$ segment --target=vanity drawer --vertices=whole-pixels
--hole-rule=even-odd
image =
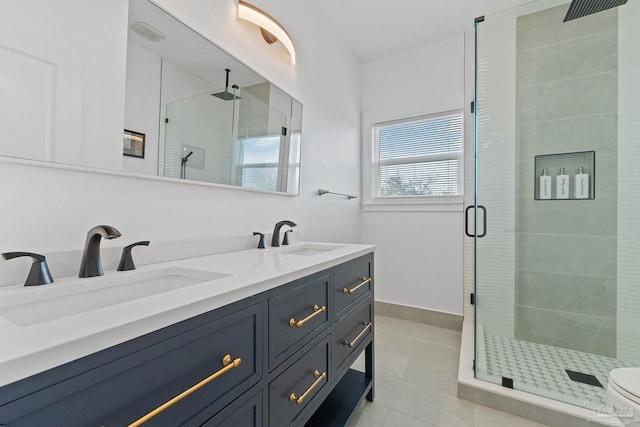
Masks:
[[[304,418],[308,418],[321,402],[321,397],[329,382],[329,365],[330,335],[301,357],[285,371],[269,384],[269,426],[280,427],[298,425],[302,423]]]
[[[338,270],[333,273],[334,321],[346,314],[357,303],[370,296],[373,285],[372,271],[373,265],[371,256],[365,256],[348,263],[345,267]]]
[[[55,425],[74,426],[121,426],[128,425],[213,374],[218,373],[211,381],[144,423],[144,427],[181,425],[196,414],[206,411],[209,418],[258,381],[262,375],[261,363],[262,351],[262,304],[257,304],[209,322],[196,321],[192,328],[172,336],[163,331],[163,339],[132,353],[125,353],[108,363],[59,382],[55,382],[56,367],[49,374],[53,385],[8,404],[0,408],[0,424],[19,426],[50,425],[55,419]],[[225,367],[222,360],[228,354],[231,360],[242,359],[239,365],[232,363]],[[133,341],[152,339],[145,335]],[[193,322],[195,318],[184,322]]]
[[[373,333],[373,308],[371,303],[368,303],[348,314],[338,323],[333,334],[333,347],[334,363],[337,373],[341,372],[344,368],[350,366],[350,355],[358,353],[364,344],[369,342]]]
[[[272,370],[329,326],[329,293],[330,275],[324,275],[304,282],[288,291],[269,299],[269,369]]]

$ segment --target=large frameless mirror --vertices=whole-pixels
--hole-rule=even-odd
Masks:
[[[101,100],[96,89],[110,85],[105,77],[121,71],[115,65],[109,70],[110,63],[101,59],[100,47],[92,45],[100,24],[112,32],[104,39],[116,44],[117,28],[123,28],[122,16],[115,13],[115,2],[102,1],[89,7],[80,0],[70,0],[77,5],[64,12],[51,10],[46,0],[30,0],[28,5],[18,3],[0,22],[0,72],[4,96],[0,99],[1,127],[5,136],[0,143],[0,156],[4,156],[193,181],[206,182],[290,194],[298,194],[302,115],[302,104],[148,0],[130,0],[127,30],[126,86],[123,130],[106,129],[107,124],[115,121],[96,121],[90,113]],[[69,22],[78,23],[72,32]]]

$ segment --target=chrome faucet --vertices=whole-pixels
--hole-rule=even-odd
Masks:
[[[121,233],[113,227],[106,225],[98,225],[89,230],[87,234],[86,240],[79,273],[80,278],[94,277],[104,275],[100,255],[100,246],[101,238],[103,237],[110,240],[121,236]]]
[[[298,225],[293,222],[288,220],[284,220],[277,223],[275,225],[272,237],[271,246],[272,247],[279,247],[280,245],[279,236],[281,227],[285,225],[292,227],[294,227]]]

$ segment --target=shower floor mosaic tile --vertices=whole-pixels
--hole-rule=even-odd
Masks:
[[[513,379],[514,388],[587,408],[602,413],[610,413],[611,408],[606,399],[605,390],[609,373],[612,369],[620,367],[630,367],[635,365],[611,358],[530,342],[522,341],[493,334],[485,330],[483,343],[484,347],[477,357],[484,355],[484,360],[478,360],[478,372],[481,378],[500,383],[503,377]],[[586,384],[571,380],[566,370],[592,375],[596,377],[603,387]]]

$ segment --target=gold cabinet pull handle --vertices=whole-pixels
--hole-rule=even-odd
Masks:
[[[355,346],[357,342],[361,339],[372,326],[372,322],[364,322],[365,328],[350,342],[344,341],[344,345],[349,347],[351,348]]]
[[[137,427],[143,424],[189,395],[225,373],[237,367],[241,364],[241,358],[231,359],[231,356],[228,354],[223,357],[222,362],[224,367],[181,393],[158,407],[132,423],[127,426],[130,427]]]
[[[369,277],[370,278],[363,277],[362,280],[362,282],[355,287],[351,289],[344,288],[342,291],[344,294],[352,294],[358,290],[361,287],[370,282],[371,282],[371,278]]]
[[[321,374],[318,370],[314,370],[313,375],[317,378],[314,382],[301,396],[297,397],[296,398],[295,393],[290,393],[289,400],[299,405],[303,403],[304,400],[311,391],[318,386],[318,384],[324,380],[327,376],[326,371]]]
[[[305,318],[301,320],[297,321],[293,318],[292,317],[289,321],[289,325],[292,326],[300,327],[305,323],[314,317],[320,314],[321,313],[326,311],[326,306],[319,307],[317,304],[313,306],[313,310],[314,312]]]

